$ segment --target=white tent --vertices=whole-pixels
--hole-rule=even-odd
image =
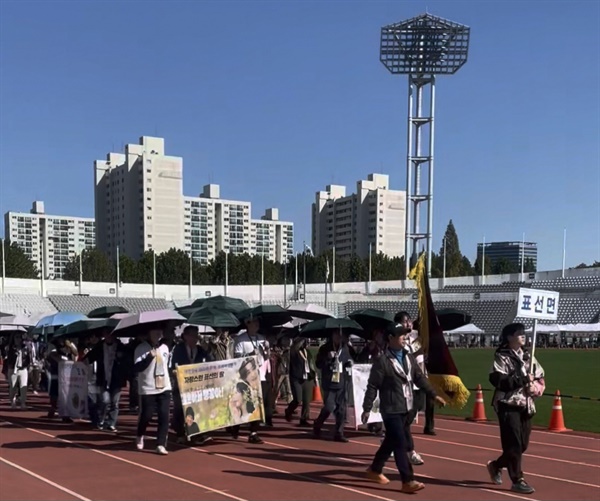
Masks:
[[[470,322],[470,324],[465,325],[453,330],[444,331],[445,334],[484,334],[485,332],[474,324]]]
[[[600,323],[596,323],[586,324],[581,323],[577,324],[537,324],[537,333],[557,333],[562,332],[579,333],[600,332]],[[532,332],[532,327],[525,331],[529,333]]]

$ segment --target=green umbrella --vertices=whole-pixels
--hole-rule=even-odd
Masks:
[[[259,318],[262,327],[267,327],[271,326],[282,325],[292,320],[292,316],[290,312],[278,305],[260,305],[253,308],[248,308],[236,314],[236,315],[240,320],[244,320],[248,318]]]
[[[120,313],[130,313],[126,308],[119,306],[115,305],[113,306],[105,306],[99,307],[93,310],[88,313],[88,318],[95,318],[93,319],[101,318],[105,319],[110,317],[115,314]]]
[[[393,313],[375,309],[368,308],[357,310],[348,315],[349,318],[357,322],[366,331],[365,334],[374,330],[393,328],[395,325]]]
[[[93,334],[100,330],[107,328],[111,330],[119,323],[119,319],[113,319],[110,318],[106,319],[98,319],[80,320],[61,327],[53,333],[53,339],[60,337],[84,337],[88,335]]]
[[[300,330],[300,336],[314,339],[328,337],[334,332],[339,331],[346,335],[355,334],[360,335],[364,333],[363,328],[355,321],[346,317],[344,318],[328,318],[314,321],[307,324]]]
[[[195,309],[187,320],[189,324],[209,326],[215,328],[233,328],[238,327],[240,323],[236,316],[229,312],[208,306],[203,306],[203,307]]]

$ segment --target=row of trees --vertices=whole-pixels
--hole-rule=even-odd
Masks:
[[[281,284],[286,280],[291,284],[296,282],[296,261],[298,261],[298,282],[304,282],[304,267],[306,267],[306,283],[323,283],[329,266],[329,281],[344,282],[366,282],[369,278],[369,259],[362,259],[356,256],[346,259],[337,258],[334,276],[332,251],[319,255],[300,254],[291,257],[287,265],[264,260],[264,268],[260,257],[246,254],[228,256],[228,282],[232,285],[259,284],[264,272],[264,284]],[[156,262],[156,284],[190,284],[190,258],[183,250],[171,249],[155,256],[149,250],[138,261],[121,254],[119,265],[119,279],[125,283],[154,283],[154,262]],[[446,277],[481,275],[481,264],[477,258],[474,264],[461,252],[458,235],[451,219],[445,231]],[[83,280],[94,282],[116,282],[117,266],[99,249],[83,250],[81,258]],[[222,252],[206,266],[196,262],[191,263],[191,277],[194,285],[219,285],[225,283],[225,254]],[[6,276],[18,278],[35,278],[39,275],[35,265],[16,244],[5,246]],[[371,277],[372,281],[405,279],[405,258],[391,258],[383,254],[374,254],[371,259]],[[505,259],[485,259],[485,275],[521,272],[517,265]],[[78,256],[67,264],[63,274],[63,280],[78,281],[80,276],[80,260]],[[438,253],[432,253],[432,278],[442,277],[444,264],[444,246],[442,245]],[[525,272],[535,271],[535,265],[529,259],[525,264]]]

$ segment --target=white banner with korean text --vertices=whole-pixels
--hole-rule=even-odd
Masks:
[[[557,320],[559,304],[559,292],[553,291],[534,289],[520,288],[519,293],[517,311],[517,316],[523,318],[528,318],[540,320]]]
[[[82,362],[62,361],[59,363],[58,378],[58,400],[57,404],[59,416],[77,419],[88,418],[88,365]]]
[[[372,364],[356,364],[352,366],[352,382],[356,430],[361,423],[361,418],[365,394]],[[372,410],[369,416],[368,423],[382,422],[382,418],[379,412],[379,394],[374,401]]]

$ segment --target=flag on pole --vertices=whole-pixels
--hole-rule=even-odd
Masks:
[[[427,269],[425,261],[426,255],[422,253],[415,266],[410,272],[409,278],[415,281],[418,292],[418,309],[419,313],[418,324],[419,338],[424,351],[429,381],[439,395],[447,401],[451,407],[461,408],[465,406],[468,400],[470,393],[461,380],[457,368],[444,338],[443,331],[435,311],[429,286]]]

